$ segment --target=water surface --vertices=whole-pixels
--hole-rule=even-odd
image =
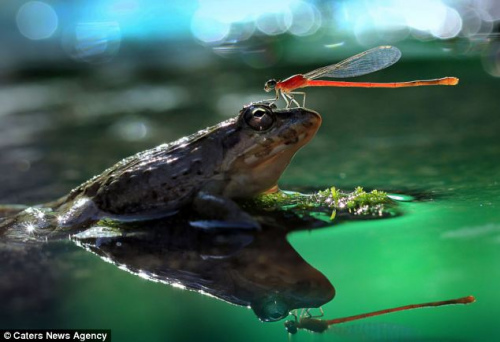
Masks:
[[[345,222],[314,230],[298,230],[287,235],[288,242],[302,259],[327,278],[336,290],[336,297],[323,307],[327,319],[401,305],[475,295],[478,303],[468,306],[435,308],[395,314],[346,325],[346,329],[317,337],[303,332],[295,336],[297,340],[343,340],[390,340],[398,336],[413,341],[496,341],[500,336],[496,318],[500,313],[500,299],[496,292],[500,278],[500,183],[500,164],[498,82],[485,74],[478,61],[404,63],[367,79],[374,81],[453,76],[461,78],[460,86],[390,90],[376,89],[309,89],[307,106],[323,114],[323,124],[316,138],[296,156],[280,183],[286,189],[337,187],[350,191],[356,186],[414,195],[414,202],[399,203],[404,214],[396,218]],[[2,107],[0,114],[0,201],[5,204],[19,203],[34,204],[52,200],[126,156],[188,134],[236,114],[246,102],[268,96],[259,89],[268,76],[291,75],[297,70],[247,71],[220,64],[202,76],[167,70],[134,70],[122,75],[105,68],[92,72],[53,73],[49,71],[35,77],[28,72],[5,81],[0,92]],[[253,341],[259,339],[287,341],[282,322],[262,324],[251,310],[195,293],[138,277],[82,249],[69,240],[31,245],[1,243],[1,328],[93,328],[112,329],[114,340],[176,340]]]

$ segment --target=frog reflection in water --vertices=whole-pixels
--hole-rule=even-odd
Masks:
[[[218,234],[192,227],[187,220],[176,220],[172,217],[147,222],[122,224],[118,227],[94,227],[72,236],[74,242],[122,269],[146,279],[173,285],[213,296],[230,303],[250,307],[261,321],[275,321],[285,318],[292,309],[318,307],[330,302],[335,294],[334,287],[322,273],[307,263],[288,242],[286,236],[290,232],[321,224],[312,218],[303,218],[287,211],[267,212],[265,219],[261,219],[262,229],[258,231],[237,229]]]
[[[202,218],[191,225],[207,229],[216,228],[258,228],[259,224],[232,200],[243,198],[249,198],[267,192],[277,191],[277,181],[296,152],[311,140],[322,122],[319,113],[303,108],[280,110],[264,104],[243,107],[238,116],[172,143],[162,145],[127,158],[81,185],[59,200],[39,207],[30,208],[3,222],[0,226],[0,235],[16,236],[23,227],[28,228],[31,239],[57,235],[62,232],[74,232],[87,227],[101,219],[107,218],[119,221],[138,221],[159,218],[175,214],[182,208],[190,206]]]

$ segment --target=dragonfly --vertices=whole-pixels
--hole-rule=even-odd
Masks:
[[[446,305],[463,304],[469,304],[475,302],[475,296],[468,296],[449,300],[439,301],[417,304],[413,304],[387,309],[352,316],[327,320],[319,319],[310,315],[309,309],[304,311],[298,318],[296,314],[291,314],[294,316],[294,320],[289,320],[284,323],[287,331],[291,334],[295,334],[300,329],[302,329],[317,333],[323,333],[333,325],[339,324],[370,317],[382,315],[399,311],[402,311],[426,307],[433,307]],[[320,318],[324,313],[320,308],[321,312]]]
[[[270,79],[265,83],[264,90],[268,92],[276,90],[276,98],[269,101],[278,101],[280,94],[285,101],[288,109],[292,103],[300,107],[299,103],[294,99],[294,95],[303,95],[303,108],[305,105],[306,94],[303,92],[295,92],[296,89],[308,87],[350,87],[373,88],[394,88],[439,85],[446,85],[450,86],[458,84],[459,79],[455,77],[445,77],[437,79],[382,83],[366,82],[350,82],[340,81],[318,80],[318,78],[326,77],[331,78],[347,78],[360,76],[372,73],[386,68],[396,63],[401,58],[401,52],[398,48],[391,46],[381,46],[365,51],[344,60],[338,63],[326,66],[304,74],[297,74],[283,80]]]

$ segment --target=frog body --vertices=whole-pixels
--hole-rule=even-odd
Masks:
[[[113,166],[74,189],[67,196],[44,206],[34,226],[57,226],[65,230],[77,227],[85,227],[101,219],[107,218],[120,221],[145,220],[169,216],[190,205],[203,219],[192,224],[202,228],[227,227],[258,228],[258,224],[233,200],[252,197],[262,193],[276,191],[278,180],[295,153],[315,135],[321,123],[321,118],[318,113],[304,108],[283,109],[279,110],[264,104],[253,104],[243,108],[237,117],[230,119],[169,144],[164,144],[124,159]],[[58,222],[41,224],[49,217],[53,217]],[[25,211],[17,215],[26,222]]]

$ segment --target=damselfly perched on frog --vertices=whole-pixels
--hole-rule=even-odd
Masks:
[[[294,75],[283,80],[279,80],[271,79],[265,83],[264,90],[268,92],[275,90],[276,94],[276,98],[270,101],[278,101],[280,94],[286,103],[287,109],[293,104],[300,106],[298,102],[294,99],[293,95],[303,95],[303,101],[302,107],[305,107],[305,102],[306,94],[303,92],[295,92],[296,89],[308,87],[350,87],[373,88],[394,88],[424,86],[435,85],[454,85],[458,84],[458,78],[454,77],[447,77],[436,79],[401,82],[380,83],[368,82],[352,82],[336,81],[316,80],[321,77],[336,78],[347,78],[360,76],[372,73],[386,68],[396,63],[401,58],[401,51],[395,47],[391,46],[381,46],[368,50],[346,59],[338,63],[319,68],[307,73]]]

